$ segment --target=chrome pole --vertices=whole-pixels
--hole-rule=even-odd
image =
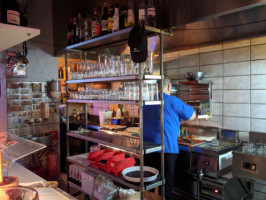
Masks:
[[[161,134],[161,143],[162,147],[161,154],[161,169],[162,185],[161,189],[162,199],[165,199],[165,191],[164,168],[165,168],[164,163],[164,108],[163,91],[163,82],[164,78],[163,63],[163,37],[162,32],[159,36],[160,40],[160,68],[161,80],[160,97],[161,101],[160,112],[161,115],[160,116]]]
[[[68,51],[66,49],[65,51],[65,74],[66,78],[65,76],[66,80],[66,129],[68,133],[69,129],[69,103],[67,101],[69,92],[68,94],[68,82],[67,84],[68,76],[68,61],[67,63],[68,55],[67,56]],[[69,140],[68,136],[66,136],[67,150],[67,156],[69,156]]]

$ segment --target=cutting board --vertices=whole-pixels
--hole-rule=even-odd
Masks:
[[[203,143],[204,141],[196,139],[189,137],[182,137],[184,138],[179,138],[178,141],[179,146],[180,145],[193,147],[193,146]],[[190,143],[184,140],[185,139],[187,139],[193,141],[193,143]]]

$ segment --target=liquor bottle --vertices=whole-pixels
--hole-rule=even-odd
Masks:
[[[73,37],[74,35],[73,40],[73,44],[76,43],[77,43],[79,36],[78,34],[79,32],[78,28],[77,30],[78,26],[77,28],[76,18],[73,18],[73,22],[71,34],[72,34],[72,30],[73,32]]]
[[[82,13],[78,13],[77,29],[79,32],[79,38],[76,38],[79,40],[76,42],[81,42],[85,40],[85,35],[84,31],[85,33],[84,26],[84,20],[81,14]]]
[[[104,3],[104,10],[101,21],[101,31],[102,35],[104,35],[108,33],[108,12],[107,3]]]
[[[113,23],[112,30],[114,31],[118,31],[119,29],[119,6],[117,3],[115,6],[115,12],[113,18]]]
[[[112,32],[113,18],[112,20],[114,13],[114,8],[111,4],[109,11],[108,18],[108,33],[111,33]]]
[[[7,0],[6,2],[6,6],[3,11],[2,13],[3,17],[3,23],[13,24],[16,25],[20,25],[20,8],[18,2],[15,0]]]
[[[153,5],[153,0],[149,0],[147,7],[147,14],[146,23],[148,26],[155,27],[156,25],[156,9],[154,3]]]
[[[72,27],[73,23],[72,22],[72,18],[69,18],[69,22],[67,32],[67,44],[68,46],[72,44],[72,40],[71,42],[72,36]]]
[[[87,12],[87,15],[84,21],[84,26],[85,36],[85,40],[87,40],[91,39],[92,35],[92,18],[90,16],[89,12]]]
[[[101,19],[102,21],[101,16],[101,7],[98,7],[97,12],[97,22],[98,20],[97,29],[97,36],[100,36],[101,34]]]
[[[135,25],[135,21],[134,8],[134,0],[129,0],[128,3],[128,14],[127,21],[128,27],[133,26]]]
[[[145,0],[140,0],[138,6],[138,18],[139,22],[138,23],[142,25],[145,25],[146,17],[146,5],[144,1]]]
[[[121,12],[119,18],[119,30],[120,30],[124,29],[128,27],[127,23],[128,7],[125,5],[124,4],[121,8]]]
[[[61,79],[65,78],[64,77],[64,75],[62,67],[60,67],[58,74],[58,78]]]
[[[98,37],[97,36],[97,30],[98,24],[97,15],[98,17],[97,12],[97,8],[94,8],[92,19],[92,38]]]
[[[21,23],[21,26],[27,27],[28,25],[28,7],[25,5],[23,5],[21,9],[20,19]]]

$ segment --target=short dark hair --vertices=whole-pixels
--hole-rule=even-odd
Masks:
[[[163,86],[164,90],[169,84],[170,82],[171,84],[171,79],[169,77],[165,76],[164,75]]]

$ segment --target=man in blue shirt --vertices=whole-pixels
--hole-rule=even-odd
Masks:
[[[175,165],[177,157],[179,150],[177,140],[179,135],[181,120],[187,121],[189,120],[193,120],[196,118],[196,114],[194,110],[191,106],[186,105],[183,101],[176,97],[170,95],[172,87],[171,80],[167,77],[165,77],[163,86],[164,106],[164,126],[165,164],[165,194],[166,200],[170,200],[172,197],[172,188],[174,179],[174,175]],[[160,115],[160,106],[156,106],[143,106],[143,135],[144,141],[147,141],[159,144],[161,143]],[[157,152],[155,153],[145,155],[144,160],[144,165],[154,167],[160,170],[160,153]]]

